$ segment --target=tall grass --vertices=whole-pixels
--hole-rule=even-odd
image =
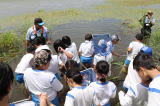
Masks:
[[[1,36],[3,36],[0,41],[0,42],[5,48],[0,47],[0,56],[3,56],[3,54],[9,53],[10,49],[14,48],[16,49],[19,48],[14,45],[18,42],[22,42],[22,38],[23,40],[26,33],[27,29],[33,25],[33,19],[37,17],[42,17],[45,22],[48,29],[53,31],[54,26],[72,21],[73,20],[89,20],[89,21],[98,19],[107,18],[112,18],[124,20],[123,24],[127,24],[129,28],[140,28],[140,26],[138,22],[138,19],[142,17],[143,15],[148,9],[142,8],[137,8],[137,6],[142,6],[147,5],[160,3],[160,0],[106,0],[106,2],[100,5],[93,7],[88,8],[90,9],[73,9],[75,8],[65,10],[61,10],[57,11],[47,12],[44,10],[40,10],[34,13],[22,15],[14,16],[3,19],[0,20],[0,29],[5,32],[12,30],[15,33],[5,33],[0,35]],[[159,9],[150,9],[155,12],[154,13],[155,18],[158,18],[160,13]],[[9,47],[5,45],[9,43],[7,42],[12,42]],[[21,41],[17,41],[17,37],[19,39],[20,36],[21,37]],[[4,38],[6,37],[5,34],[8,38]],[[13,39],[9,38],[13,37]]]
[[[153,56],[155,60],[157,63],[158,65],[159,63],[158,59],[160,58],[160,47],[159,49],[160,45],[160,30],[158,30],[154,32],[151,37],[148,41],[147,45],[151,47],[152,47],[153,51],[154,56],[153,54]]]
[[[5,32],[7,33],[1,33],[0,36],[0,61],[4,61],[7,60],[15,55],[19,50],[19,49],[23,47],[22,38],[18,37],[17,34],[9,32]]]

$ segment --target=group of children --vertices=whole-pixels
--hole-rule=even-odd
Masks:
[[[59,98],[62,98],[57,96],[59,92],[63,90],[64,84],[60,81],[65,80],[69,87],[70,91],[67,92],[65,100],[64,106],[111,106],[110,99],[111,99],[116,97],[117,89],[116,85],[112,82],[107,80],[107,77],[111,75],[111,69],[112,55],[121,56],[114,51],[114,45],[118,43],[120,39],[118,35],[112,35],[111,40],[107,41],[103,39],[99,40],[98,45],[99,49],[97,54],[95,54],[94,45],[92,39],[92,34],[85,34],[85,41],[80,46],[79,51],[78,51],[75,43],[71,41],[70,36],[63,36],[62,39],[58,39],[53,43],[53,47],[57,54],[54,53],[45,43],[44,38],[38,37],[34,40],[32,45],[27,48],[27,52],[22,58],[15,71],[16,73],[16,81],[20,83],[24,83],[26,88],[28,89],[31,94],[32,100],[35,106],[45,106],[50,105],[60,106]],[[123,91],[119,91],[118,95],[121,106],[158,106],[160,105],[158,101],[160,98],[160,85],[158,82],[160,79],[160,73],[157,69],[152,58],[152,49],[146,46],[142,43],[143,37],[140,33],[136,35],[136,40],[130,43],[127,53],[127,58],[125,61],[124,67],[127,67],[128,71],[123,85],[125,89]],[[5,78],[4,77],[9,73],[7,73],[10,68],[9,66],[5,67],[2,62],[0,65],[1,70],[0,83],[0,89],[0,104],[4,97],[9,94],[10,90],[13,80],[13,73]],[[93,71],[96,75],[95,82],[91,82],[87,86],[83,84],[84,80],[80,67],[81,63],[87,68],[91,66],[93,67]],[[4,81],[6,80],[10,81],[6,87]],[[8,89],[4,95],[1,91],[5,91],[3,90]]]
[[[16,73],[16,78],[17,82],[21,83],[25,83],[25,86],[29,91],[31,93],[32,101],[38,106],[40,105],[39,96],[41,93],[46,92],[47,95],[50,102],[55,105],[58,106],[60,105],[59,100],[56,94],[63,89],[63,85],[60,80],[64,79],[67,83],[71,91],[67,92],[66,99],[64,105],[67,106],[82,106],[99,105],[110,106],[110,101],[109,103],[110,98],[114,98],[116,95],[116,87],[113,82],[107,81],[106,77],[111,75],[111,63],[112,59],[113,45],[118,43],[119,39],[118,35],[111,36],[111,41],[106,42],[102,39],[97,43],[100,48],[98,54],[94,54],[94,45],[92,39],[92,34],[85,34],[85,41],[80,46],[79,51],[78,51],[75,43],[71,41],[70,36],[63,36],[62,39],[58,39],[53,43],[53,47],[58,55],[54,55],[52,50],[44,42],[44,38],[38,37],[33,41],[32,45],[27,48],[27,52],[22,58],[15,71]],[[87,67],[91,67],[93,62],[94,71],[92,72],[97,75],[94,79],[97,81],[92,83],[87,86],[83,83],[83,77],[81,73],[80,63]],[[104,95],[104,93],[107,89],[107,91]],[[103,93],[103,97],[101,96]]]

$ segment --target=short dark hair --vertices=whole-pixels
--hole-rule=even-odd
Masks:
[[[138,40],[142,41],[143,39],[143,35],[141,34],[136,34],[135,38]]]
[[[72,68],[68,70],[66,74],[66,77],[69,78],[73,79],[73,81],[77,84],[82,84],[83,82],[83,78],[81,74],[80,73],[79,68]]]
[[[62,39],[62,41],[66,47],[66,48],[70,46],[71,44],[71,40],[69,36],[63,36]]]
[[[0,100],[2,100],[4,96],[6,96],[9,92],[8,88],[10,87],[13,82],[14,77],[13,72],[11,68],[8,64],[1,62],[0,63]]]
[[[153,59],[150,55],[142,53],[141,51],[135,58],[133,62],[133,68],[137,71],[139,71],[140,67],[143,67],[149,70],[154,69],[156,68],[156,64],[155,66]]]
[[[96,65],[96,71],[97,73],[107,75],[109,71],[109,64],[105,61],[99,61]],[[106,78],[101,78],[100,80],[101,82],[105,82],[106,80]]]
[[[41,45],[45,45],[46,43],[46,39],[43,37],[37,37],[32,41],[32,45],[37,45],[37,46]]]
[[[92,34],[86,34],[85,36],[85,40],[89,40],[89,41],[93,39]]]
[[[78,65],[78,63],[76,61],[72,60],[67,60],[67,63],[66,61],[65,66],[64,66],[59,70],[64,74],[66,74],[67,71],[72,68],[79,68]]]
[[[42,18],[35,18],[34,20],[34,24],[37,25],[39,24],[37,23],[42,23],[43,22]]]
[[[53,47],[57,54],[59,52],[58,49],[60,47],[62,47],[64,50],[65,48],[64,44],[61,39],[57,39],[53,44]]]
[[[27,53],[34,53],[36,49],[37,48],[33,45],[31,45],[27,47]]]

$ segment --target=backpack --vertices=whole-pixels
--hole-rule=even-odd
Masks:
[[[144,26],[146,15],[143,16],[143,17],[139,19],[140,25],[143,26]]]

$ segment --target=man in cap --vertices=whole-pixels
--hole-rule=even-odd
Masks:
[[[46,42],[46,43],[50,44],[51,42],[49,39],[48,33],[48,29],[44,26],[44,23],[42,19],[40,18],[35,18],[34,21],[34,26],[32,26],[32,27],[28,29],[26,36],[26,44],[27,46],[31,45],[35,38],[40,37],[44,38]]]
[[[141,23],[142,27],[141,32],[144,36],[149,37],[150,37],[151,33],[151,28],[155,23],[155,19],[153,17],[153,12],[152,11],[148,11],[146,15],[142,17],[139,21]]]

